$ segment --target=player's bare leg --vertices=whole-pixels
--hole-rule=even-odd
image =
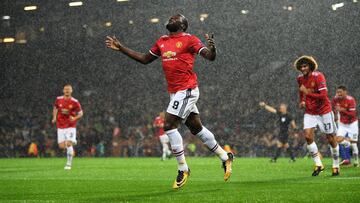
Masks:
[[[329,143],[332,156],[333,160],[332,173],[333,176],[338,176],[339,174],[339,146],[335,135],[333,134],[327,134],[326,136]]]
[[[177,189],[183,186],[187,181],[189,174],[190,176],[190,171],[186,162],[184,153],[183,142],[182,136],[180,134],[177,129],[181,123],[181,118],[166,112],[165,116],[165,120],[164,129],[169,139],[173,155],[175,156],[178,163],[178,174],[176,180],[175,180],[172,188]]]
[[[320,155],[318,151],[318,148],[315,142],[314,141],[314,128],[309,128],[304,130],[305,134],[305,138],[307,143],[307,148],[315,164],[315,166],[312,176],[318,176],[324,169],[324,167],[321,160]]]
[[[350,145],[350,140],[349,142],[346,138],[345,140],[345,137],[341,136],[335,136],[335,138],[338,144],[340,144],[344,146],[345,147],[349,147]]]
[[[194,113],[190,113],[185,123],[187,127],[188,127],[192,134],[196,135],[208,148],[211,151],[218,155],[218,157],[222,160],[224,171],[224,180],[226,181],[230,178],[232,171],[233,154],[232,153],[228,153],[220,146],[218,144],[212,132],[210,132],[207,128],[202,125],[199,115]]]

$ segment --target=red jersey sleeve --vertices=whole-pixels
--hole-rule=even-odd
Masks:
[[[77,111],[77,113],[81,111],[82,111],[81,105],[80,102],[76,102],[75,104],[75,108],[74,109],[76,113]]]
[[[155,42],[155,43],[149,51],[150,53],[151,54],[156,57],[160,57],[161,56],[161,52],[159,47],[158,45],[158,41]]]
[[[206,48],[204,44],[202,43],[200,39],[193,35],[191,37],[190,44],[189,48],[190,48],[191,53],[195,53],[199,54],[202,49],[205,48]]]
[[[54,104],[54,108],[58,109],[59,107],[59,99],[56,99]]]

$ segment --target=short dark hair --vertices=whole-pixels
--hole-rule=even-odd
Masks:
[[[347,90],[346,86],[342,85],[340,85],[336,88],[339,89],[341,89],[345,91],[347,91]]]

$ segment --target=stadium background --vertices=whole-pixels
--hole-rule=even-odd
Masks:
[[[132,0],[125,2],[88,0],[78,7],[69,7],[69,1],[20,1],[2,0],[0,8],[1,23],[0,36],[0,82],[0,157],[19,157],[28,156],[28,149],[31,142],[37,143],[40,156],[60,156],[61,152],[56,151],[56,130],[50,123],[52,106],[56,96],[62,95],[62,86],[68,82],[74,85],[74,97],[81,101],[85,116],[78,124],[79,142],[76,149],[79,156],[157,156],[160,151],[159,143],[153,135],[152,122],[156,115],[167,106],[168,100],[166,85],[159,60],[147,66],[135,62],[120,54],[107,49],[104,43],[106,36],[115,34],[125,45],[136,50],[146,52],[160,35],[166,34],[164,24],[170,15],[181,11],[189,20],[190,26],[189,31],[204,40],[203,34],[210,32],[214,33],[218,51],[217,59],[212,63],[198,58],[195,68],[199,78],[201,96],[198,104],[204,124],[214,131],[221,144],[229,144],[236,152],[236,156],[271,156],[274,142],[276,118],[258,107],[258,102],[264,100],[271,105],[277,105],[282,101],[288,103],[290,112],[295,116],[297,123],[301,127],[302,113],[297,107],[297,87],[295,78],[299,74],[292,68],[292,62],[298,55],[307,54],[316,56],[321,70],[327,77],[330,96],[334,96],[334,88],[341,83],[348,86],[351,95],[358,99],[360,95],[359,77],[360,71],[360,26],[358,22],[360,11],[358,1],[344,1],[344,5],[334,10],[333,5],[341,2],[332,0],[316,1],[272,1],[251,0],[244,1],[182,0],[150,1]],[[194,155],[208,155],[207,151],[188,130],[182,129],[186,144],[194,143],[198,147]],[[297,153],[304,155],[302,133],[292,141]],[[323,138],[318,136],[321,150],[325,155],[328,150]],[[25,11],[24,6],[37,5],[37,10]],[[5,43],[7,37],[15,37],[15,43]]]

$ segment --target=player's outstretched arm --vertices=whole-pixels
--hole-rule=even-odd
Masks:
[[[55,107],[53,108],[52,119],[52,123],[55,124],[56,123],[56,119],[58,111],[59,110]]]
[[[200,54],[201,54],[201,56],[208,60],[213,61],[215,60],[216,56],[216,50],[214,38],[213,34],[209,35],[210,34],[205,34],[205,38],[207,42],[207,48],[203,49]]]
[[[111,37],[107,36],[106,42],[106,46],[111,49],[117,51],[119,51],[131,58],[143,64],[148,64],[158,58],[154,56],[149,53],[146,54],[138,52],[135,51],[122,45],[119,41],[115,36]]]
[[[272,113],[277,113],[277,110],[273,107],[268,105],[264,102],[261,102],[259,103],[260,107],[261,107],[268,111]]]
[[[295,120],[292,120],[290,124],[291,124],[292,129],[297,130],[298,128],[296,124]]]

